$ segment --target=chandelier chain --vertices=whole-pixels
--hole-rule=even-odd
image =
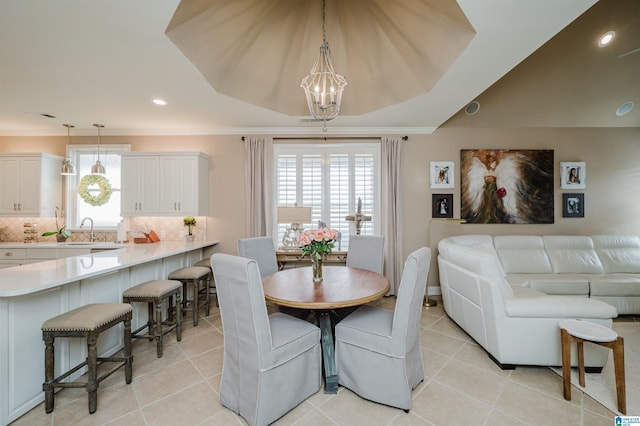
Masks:
[[[325,23],[325,0],[323,0],[322,5],[322,24],[323,40],[323,44],[327,44],[326,38]]]

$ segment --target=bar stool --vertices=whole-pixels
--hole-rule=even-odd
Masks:
[[[583,343],[588,342],[612,349],[613,353],[616,385],[618,409],[622,414],[626,414],[626,399],[624,357],[624,340],[613,330],[604,326],[586,321],[576,320],[562,320],[558,322],[561,330],[562,364],[563,378],[563,392],[565,400],[571,400],[571,384],[570,380],[571,370],[571,343],[576,342],[577,348],[579,375],[579,383],[583,388],[585,384],[584,350]]]
[[[211,266],[211,258],[205,258],[195,263],[194,266],[205,267],[210,269],[209,279],[209,283],[210,295],[215,295],[216,299],[216,306],[219,307],[219,304],[217,294],[217,289],[215,283],[215,279],[213,275],[213,270]]]
[[[86,305],[54,317],[44,322],[42,326],[43,339],[45,344],[45,380],[43,384],[43,390],[45,394],[45,407],[46,413],[51,413],[54,409],[55,388],[74,388],[85,387],[88,393],[88,403],[89,413],[93,414],[97,408],[97,390],[101,381],[105,379],[121,367],[125,366],[125,380],[128,385],[132,380],[131,326],[132,312],[132,305],[126,304],[99,303]],[[85,337],[87,342],[87,357],[85,361],[72,368],[58,377],[54,378],[55,360],[54,340],[58,337]],[[124,322],[124,353],[122,357],[97,357],[97,341],[100,333],[120,323]],[[87,381],[65,382],[60,382],[84,366],[88,368]],[[113,362],[117,363],[112,369],[98,377],[97,373],[98,363]]]
[[[175,328],[177,341],[181,341],[182,320],[181,297],[180,291],[182,287],[182,282],[174,280],[153,280],[135,286],[128,289],[123,293],[123,303],[146,302],[148,310],[148,319],[147,323],[136,330],[132,332],[132,338],[147,338],[151,340],[155,339],[157,346],[157,358],[163,357],[163,337]],[[164,301],[167,300],[167,320],[163,322]],[[176,320],[173,320],[174,308],[173,301],[174,295],[176,300],[175,309]],[[140,333],[145,329],[147,329],[147,333]],[[169,327],[163,329],[163,325],[168,325]]]
[[[193,325],[198,326],[198,311],[200,307],[205,307],[207,317],[209,314],[210,307],[209,300],[209,282],[208,277],[211,270],[205,267],[193,266],[191,267],[184,267],[171,272],[168,277],[169,280],[176,280],[181,282],[183,287],[183,291],[182,306],[185,311],[187,305],[191,304],[193,315]],[[188,300],[188,285],[193,284],[193,300]],[[199,300],[201,296],[204,300]]]

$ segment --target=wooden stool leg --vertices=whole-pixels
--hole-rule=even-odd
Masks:
[[[618,408],[622,414],[626,414],[626,393],[625,378],[624,355],[624,345],[623,338],[619,336],[615,342],[613,342],[613,352],[615,373]]]
[[[576,338],[577,348],[578,361],[579,371],[579,382],[580,386],[585,387],[585,376],[584,353],[584,347],[583,340]]]
[[[204,295],[206,299],[205,303],[206,309],[206,316],[208,317],[210,314],[210,293],[209,295],[210,287],[210,282],[209,275],[206,275],[208,276],[204,279],[204,283],[205,289]]]
[[[91,414],[95,413],[97,406],[97,391],[99,384],[97,380],[97,333],[93,332],[90,332],[87,337],[87,349],[88,353],[87,357],[88,377],[86,388],[88,395],[88,400],[89,413]]]
[[[154,322],[154,307],[152,302],[147,302],[148,313],[147,330],[149,335],[148,340],[151,341],[153,340],[154,330],[155,325]]]
[[[176,335],[177,341],[181,341],[182,325],[182,310],[180,309],[181,303],[181,295],[179,291],[175,294],[176,300]]]
[[[163,302],[163,298],[159,298],[154,302],[155,308],[155,337],[157,345],[157,357],[159,358],[163,356],[163,329],[162,324]]]
[[[132,351],[132,343],[131,322],[131,318],[126,318],[124,321],[124,347],[125,369],[125,379],[127,384],[130,384],[132,381],[132,364],[133,360]]]
[[[562,361],[563,390],[563,395],[566,400],[571,400],[571,337],[565,329],[561,329],[561,339]]]
[[[193,281],[192,279],[193,289],[193,304],[192,308],[193,314],[193,325],[197,327],[199,319],[198,312],[199,297],[198,285],[198,281],[200,280],[195,279]]]
[[[54,409],[54,400],[55,396],[54,389],[51,383],[54,379],[55,352],[54,347],[54,338],[48,333],[44,333],[45,349],[45,381],[43,385],[43,389],[45,394],[45,409],[46,413],[51,413]]]

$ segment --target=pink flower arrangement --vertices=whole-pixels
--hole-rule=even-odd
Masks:
[[[322,259],[324,255],[331,253],[334,245],[334,241],[338,238],[338,231],[334,229],[326,228],[320,229],[311,229],[300,233],[297,240],[302,249],[302,256],[310,256],[311,260],[317,260]]]

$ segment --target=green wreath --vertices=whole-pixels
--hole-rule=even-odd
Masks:
[[[78,195],[87,203],[94,206],[101,206],[108,202],[112,193],[112,188],[107,178],[104,176],[93,174],[83,176],[77,188]],[[94,185],[97,184],[100,192],[96,195],[92,195],[91,192],[95,192],[95,189],[91,190],[89,188],[90,185]]]

